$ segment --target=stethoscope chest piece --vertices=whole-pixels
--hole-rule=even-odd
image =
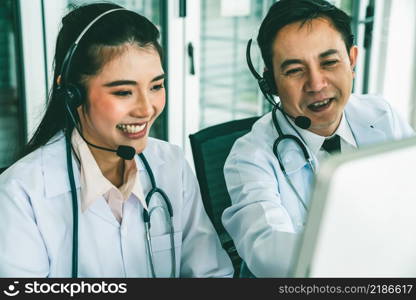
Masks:
[[[173,215],[173,210],[171,202],[168,196],[162,189],[158,188],[151,168],[143,153],[138,155],[142,162],[146,170],[150,180],[151,188],[145,198],[146,204],[148,209],[143,208],[143,212],[142,214],[145,231],[145,238],[148,258],[152,277],[156,277],[156,273],[154,265],[154,258],[152,246],[151,223],[152,216],[156,211],[161,212],[165,216],[164,220],[168,227],[163,230],[170,235],[171,251],[171,277],[176,277],[176,257],[174,236]],[[78,226],[79,221],[78,210],[78,203],[77,190],[75,184],[75,180],[72,163],[72,150],[70,133],[66,131],[65,135],[66,143],[67,161],[68,175],[71,189],[71,193],[73,213],[73,234],[72,257],[72,278],[78,278],[78,237],[79,233]],[[155,205],[152,204],[154,200]]]

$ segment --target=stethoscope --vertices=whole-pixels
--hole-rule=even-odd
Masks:
[[[250,55],[250,50],[252,39],[249,39],[246,50],[246,57],[248,66],[251,72],[258,82],[260,89],[268,102],[273,106],[272,115],[272,120],[273,126],[277,132],[278,136],[273,145],[273,153],[276,158],[286,180],[292,190],[306,212],[308,212],[307,205],[301,196],[287,173],[285,166],[279,152],[279,145],[286,141],[293,141],[301,151],[307,164],[314,174],[317,170],[314,166],[312,158],[306,146],[306,143],[302,136],[294,126],[289,121],[286,114],[280,106],[273,98],[270,86],[266,79],[257,73],[252,63]],[[277,119],[277,114],[278,110],[282,114],[286,121],[291,127],[296,132],[297,136],[289,134],[284,134]]]
[[[172,219],[173,217],[173,211],[171,203],[167,195],[162,189],[158,188],[151,168],[143,153],[138,154],[149,176],[151,184],[151,189],[145,198],[145,201],[149,210],[152,197],[156,194],[159,194],[163,200],[165,205],[161,207],[169,217],[166,218],[169,225],[171,249],[171,258],[172,264],[170,277],[176,277],[176,258],[173,223]],[[70,135],[69,132],[65,134],[66,144],[67,160],[68,174],[70,183],[71,191],[73,215],[73,231],[72,264],[72,277],[77,279],[78,275],[78,199],[74,176],[72,161],[72,151]],[[152,277],[155,278],[156,276],[154,265],[154,261],[150,231],[151,225],[151,217],[153,209],[148,211],[143,207],[143,221],[144,221],[146,245]]]
[[[272,114],[272,120],[273,126],[277,132],[278,136],[273,145],[273,153],[276,158],[284,176],[291,189],[294,193],[302,205],[305,211],[308,212],[307,205],[300,195],[287,173],[278,149],[280,144],[285,141],[293,141],[301,151],[307,164],[314,174],[316,173],[316,168],[314,165],[313,160],[306,145],[306,143],[302,136],[293,124],[289,120],[281,105],[274,100],[272,91],[265,75],[262,77],[257,73],[252,63],[250,55],[250,50],[252,39],[249,39],[246,50],[246,58],[248,66],[251,72],[256,79],[263,94],[266,99],[273,107]],[[295,132],[297,136],[288,134],[284,134],[277,119],[278,110],[281,113],[285,120]],[[310,119],[302,116],[296,118],[294,122],[301,128],[306,128],[310,126]],[[349,124],[349,120],[345,114],[347,124]],[[355,140],[357,140],[353,132],[352,133]],[[306,124],[305,127],[301,124]]]
[[[273,108],[272,113],[272,122],[274,127],[277,132],[278,136],[273,145],[273,152],[278,161],[280,167],[285,178],[287,182],[307,213],[308,210],[307,205],[303,199],[298,192],[292,181],[288,175],[285,166],[281,157],[278,149],[280,144],[286,141],[293,141],[301,151],[306,162],[314,174],[316,171],[313,161],[305,144],[306,144],[302,137],[298,131],[289,121],[286,115],[277,103]],[[298,136],[288,134],[284,134],[281,128],[277,119],[277,109],[281,112],[287,122],[292,128]]]
[[[123,8],[115,8],[104,12],[95,17],[83,30],[68,50],[64,58],[61,68],[61,84],[59,84],[58,89],[62,94],[65,100],[65,108],[68,112],[68,121],[73,123],[74,129],[78,131],[80,135],[87,144],[96,148],[117,153],[121,157],[125,159],[133,159],[136,154],[133,147],[120,145],[117,150],[114,150],[92,144],[85,139],[82,134],[71,108],[77,107],[82,104],[83,95],[82,90],[76,85],[68,82],[69,73],[72,59],[82,38],[91,27],[99,20],[108,14],[119,11],[129,11]],[[165,212],[165,216],[169,215],[167,221],[169,224],[172,262],[171,277],[176,277],[176,259],[173,222],[172,223],[173,211],[171,203],[168,197],[164,191],[157,187],[153,173],[143,153],[138,155],[142,162],[149,176],[151,184],[151,189],[145,198],[148,210],[150,207],[150,203],[152,198],[155,194],[159,194],[163,200],[165,206],[157,206],[149,211],[143,208],[143,216],[145,231],[146,246],[149,260],[152,277],[156,277],[150,232],[152,211],[158,208],[162,208]],[[72,163],[71,130],[66,130],[65,134],[67,158],[67,165],[71,191],[73,215],[73,236],[72,259],[72,278],[78,278],[78,201],[73,169]]]

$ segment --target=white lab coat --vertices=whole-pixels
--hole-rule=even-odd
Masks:
[[[0,277],[71,277],[73,224],[72,204],[69,181],[67,171],[65,141],[62,132],[53,138],[54,142],[40,148],[18,161],[0,176]],[[232,277],[233,271],[230,259],[222,248],[215,231],[204,210],[197,181],[179,148],[162,141],[150,138],[144,153],[156,178],[156,183],[169,197],[173,207],[173,219],[176,256],[176,276],[185,277]],[[143,217],[143,207],[138,200],[130,197],[124,205],[122,223],[118,223],[110,208],[103,197],[95,201],[85,212],[81,213],[79,177],[79,169],[73,158],[74,175],[78,193],[79,221],[79,277],[151,277],[149,261],[147,254]],[[171,272],[171,247],[169,229],[165,220],[166,217],[159,208],[151,217],[151,233],[155,269],[157,277],[169,277]],[[136,157],[144,194],[146,196],[151,187],[149,177],[140,159]],[[152,199],[149,209],[161,204],[157,198]]]
[[[233,205],[225,210],[222,217],[222,221],[227,231],[233,239],[239,254],[243,259],[251,272],[258,277],[283,277],[288,275],[293,257],[293,252],[304,226],[306,212],[285,179],[277,160],[272,151],[272,147],[277,135],[269,113],[256,122],[250,132],[236,141],[225,163],[224,172],[227,186]],[[411,127],[398,117],[387,102],[375,96],[352,95],[345,108],[345,115],[359,147],[389,140],[407,137],[413,134]],[[300,149],[292,143],[281,148],[281,156],[289,176],[301,197],[308,203],[312,188],[313,172],[306,163]],[[284,134],[297,135],[278,111],[278,121]],[[318,168],[318,162],[312,153],[313,162]]]

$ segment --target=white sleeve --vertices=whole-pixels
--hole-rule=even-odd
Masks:
[[[183,161],[183,182],[184,186],[183,195],[184,199],[182,249],[181,277],[232,277],[234,270],[230,258],[222,247],[216,232],[204,209],[197,180],[185,159]]]
[[[0,178],[0,273],[0,277],[47,277],[49,273],[49,262],[46,248],[39,230],[37,226],[36,221],[31,204],[31,198],[28,192],[15,180],[9,177],[10,173],[8,169]],[[31,175],[36,177],[36,174]]]
[[[300,236],[296,231],[288,211],[282,204],[277,179],[276,169],[272,165],[274,160],[269,153],[252,144],[237,142],[226,162],[224,172],[227,186],[233,205],[225,210],[222,217],[222,221],[227,231],[233,239],[238,252],[252,273],[257,277],[282,277],[287,276],[292,262],[293,253]]]

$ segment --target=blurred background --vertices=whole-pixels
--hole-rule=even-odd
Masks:
[[[256,38],[259,25],[273,1],[269,0],[111,0],[116,3],[146,16],[158,26],[162,33],[161,42],[165,52],[164,68],[168,76],[167,84],[167,107],[152,130],[151,135],[181,146],[192,166],[192,154],[190,150],[188,135],[204,128],[227,121],[263,114],[270,110],[246,66],[245,50],[248,39]],[[100,1],[53,0],[0,0],[0,167],[10,165],[21,148],[28,140],[40,121],[45,109],[52,78],[54,47],[62,16],[67,13],[71,6]],[[416,0],[337,0],[332,2],[352,16],[354,33],[359,50],[359,58],[353,92],[380,94],[386,98],[412,126],[416,128],[415,100],[416,96]],[[252,58],[258,70],[263,70],[259,49],[256,44],[252,49]]]

